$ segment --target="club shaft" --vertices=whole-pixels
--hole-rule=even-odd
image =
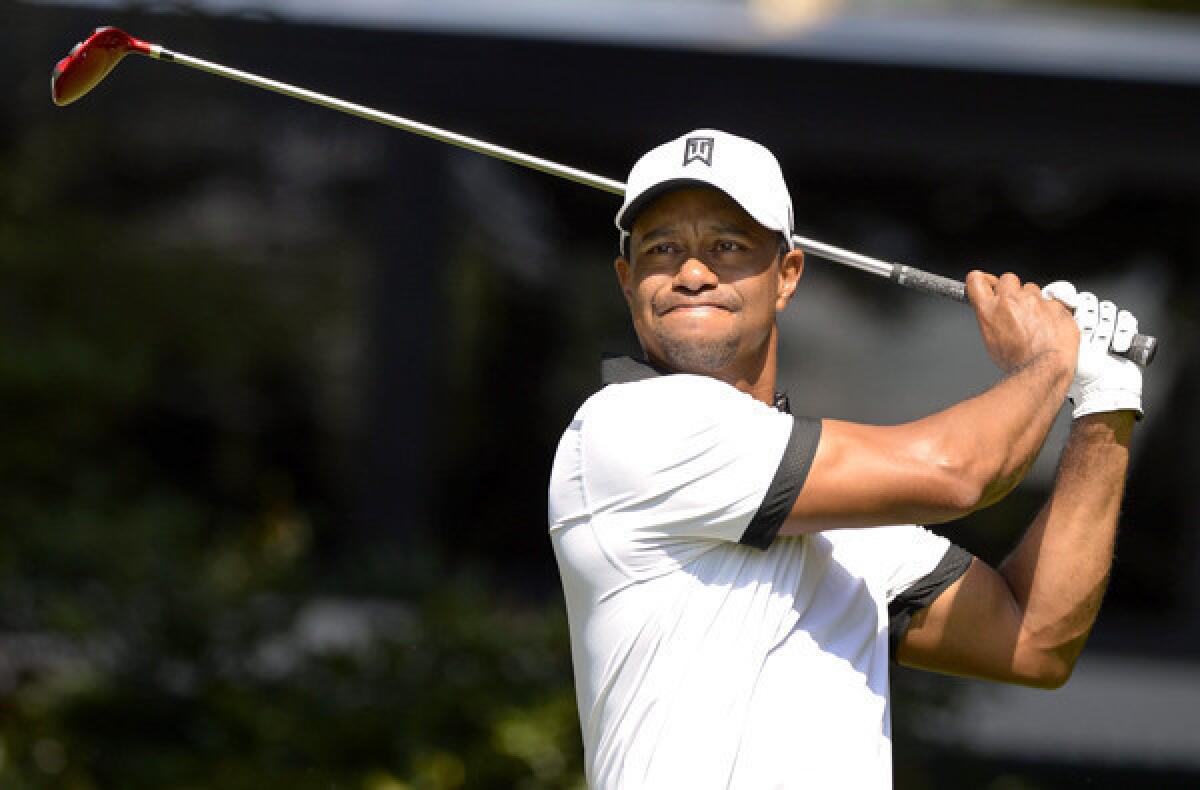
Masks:
[[[165,61],[176,63],[314,104],[426,137],[617,195],[623,195],[625,187],[621,182],[461,134],[285,83],[156,46],[149,56]]]
[[[150,57],[186,66],[406,131],[562,178],[620,196],[624,195],[625,183],[417,121],[192,56],[155,46]],[[892,277],[896,265],[858,253],[797,235],[792,238],[808,254],[856,268],[881,277]]]
[[[858,269],[878,276],[887,278],[893,276],[894,264],[798,235],[793,235],[793,242],[807,253],[828,260]]]
[[[625,194],[625,183],[465,135],[296,86],[167,49],[158,45],[150,45],[142,54],[164,61],[175,63],[422,136],[620,196]],[[889,279],[904,287],[946,297],[961,302],[966,302],[965,287],[962,282],[903,265],[895,264],[798,235],[792,237],[796,244],[808,254]],[[1151,364],[1158,342],[1153,336],[1137,335],[1131,349],[1123,355],[1142,365]]]

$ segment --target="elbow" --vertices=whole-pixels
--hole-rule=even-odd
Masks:
[[[944,443],[927,453],[927,466],[931,471],[932,487],[937,493],[936,497],[938,506],[946,511],[950,519],[966,516],[990,503],[992,477],[969,452],[960,447],[948,446]]]
[[[966,477],[954,476],[945,483],[947,508],[955,514],[954,518],[960,518],[972,513],[988,504],[987,487],[976,480]]]
[[[946,508],[955,514],[953,518],[959,518],[996,503],[1009,493],[1021,479],[1021,470],[1010,468],[1010,460],[1005,452],[981,446],[957,431],[926,447],[926,458],[936,477]]]
[[[1017,652],[1018,660],[1015,665],[1017,672],[1016,682],[1032,687],[1045,690],[1056,690],[1063,687],[1069,680],[1083,646],[1083,640],[1072,640],[1053,646],[1046,645],[1039,647],[1027,644]]]
[[[1071,667],[1063,671],[1043,678],[1037,688],[1050,691],[1057,690],[1066,685],[1072,673]]]
[[[1062,688],[1069,680],[1073,672],[1075,660],[1055,652],[1043,655],[1031,672],[1024,680],[1025,685],[1044,690],[1056,690]]]

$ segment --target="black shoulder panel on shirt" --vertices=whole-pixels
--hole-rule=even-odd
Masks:
[[[794,417],[791,433],[774,477],[758,510],[739,541],[742,544],[761,549],[767,549],[780,530],[803,486],[810,469],[820,437],[822,422],[818,419],[803,417]]]
[[[940,594],[964,574],[970,565],[974,555],[952,543],[939,563],[932,571],[907,590],[896,597],[889,605],[889,654],[894,661],[899,642],[908,629],[912,616],[935,601]]]
[[[669,372],[654,365],[647,360],[637,359],[627,356],[605,354],[602,360],[601,369],[601,380],[604,385],[619,383],[630,383],[670,374]]]

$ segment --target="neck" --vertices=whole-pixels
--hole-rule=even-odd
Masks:
[[[769,406],[774,406],[777,380],[777,336],[773,329],[767,342],[751,357],[739,361],[728,370],[714,376]]]

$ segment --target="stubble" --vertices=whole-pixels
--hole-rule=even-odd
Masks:
[[[714,374],[730,367],[736,358],[739,345],[736,333],[729,333],[723,337],[700,339],[686,339],[665,331],[659,325],[654,331],[659,347],[664,357],[663,361],[671,371],[702,374]]]

